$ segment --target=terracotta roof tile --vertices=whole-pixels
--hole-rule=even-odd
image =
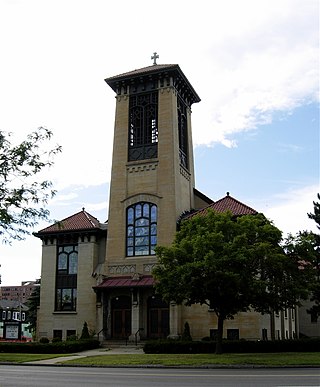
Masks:
[[[101,228],[100,222],[94,217],[83,209],[83,210],[77,213],[41,230],[38,234],[69,231],[78,230],[84,230],[97,229]]]
[[[248,215],[253,214],[257,214],[258,212],[252,208],[234,198],[227,193],[227,195],[221,199],[200,210],[193,213],[193,214],[189,216],[192,217],[199,214],[207,214],[205,213],[210,209],[219,213],[221,213],[227,211],[231,211],[234,216]]]

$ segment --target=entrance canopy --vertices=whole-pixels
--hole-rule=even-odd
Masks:
[[[93,288],[102,290],[104,289],[121,288],[149,287],[153,287],[155,285],[155,281],[153,277],[151,276],[143,276],[137,277],[133,276],[121,276],[117,277],[113,277],[107,278],[99,285],[95,287]]]

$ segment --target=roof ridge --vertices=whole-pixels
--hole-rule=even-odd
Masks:
[[[229,194],[229,192],[227,192],[226,196],[220,199],[216,202],[215,203],[219,202],[219,201],[227,198],[228,197],[235,201],[239,204],[244,206],[255,212],[258,212],[255,209],[240,201]]]
[[[98,223],[100,223],[99,220],[86,211],[84,207],[82,210],[85,215],[90,223],[92,224],[92,226],[96,227],[96,223],[95,225],[94,222],[92,220],[93,217]]]
[[[251,214],[258,214],[258,211],[231,196],[227,191],[227,195],[220,199],[186,216],[186,219],[191,218],[197,215],[201,215],[206,214],[208,210],[212,210],[216,212],[221,213],[226,211],[230,211],[235,216],[239,216]]]
[[[83,206],[82,210],[59,221],[55,221],[54,223],[34,234],[37,236],[43,233],[54,232],[67,231],[100,229],[102,230],[100,221],[95,217],[86,211]]]

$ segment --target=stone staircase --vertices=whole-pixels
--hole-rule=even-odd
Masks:
[[[109,339],[111,340],[103,340],[101,344],[102,347],[104,348],[117,349],[117,348],[125,350],[126,348],[129,349],[142,349],[144,345],[145,342],[144,341],[140,341],[136,343],[132,341],[120,340],[115,340]]]

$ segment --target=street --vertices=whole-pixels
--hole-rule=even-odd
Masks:
[[[183,369],[153,368],[99,368],[79,367],[0,365],[0,387],[7,387],[32,387],[77,387],[81,386],[144,387],[158,387],[162,386],[171,387],[204,387],[221,386],[225,387],[232,386],[253,386],[257,387],[270,386],[320,386],[320,368],[292,368],[258,369]]]

